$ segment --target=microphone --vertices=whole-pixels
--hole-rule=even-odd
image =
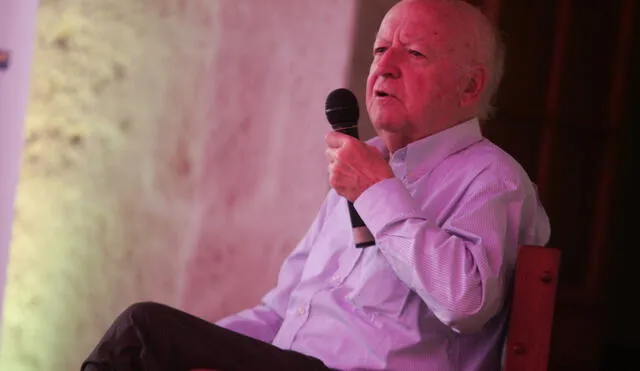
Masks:
[[[327,96],[325,107],[325,113],[330,124],[333,129],[359,139],[358,129],[357,125],[359,117],[359,108],[357,99],[353,93],[347,89],[341,88],[333,91]],[[353,237],[356,248],[364,248],[370,246],[375,245],[375,239],[357,212],[352,202],[348,200],[348,206],[353,232]]]

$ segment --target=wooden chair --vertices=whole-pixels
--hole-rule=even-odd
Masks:
[[[503,371],[547,371],[551,338],[551,334],[561,253],[558,249],[538,246],[521,246],[517,260],[511,300],[510,316],[507,332]],[[216,371],[214,370],[194,369],[190,371]]]
[[[548,367],[549,353],[561,254],[558,249],[538,246],[521,246],[517,260],[511,302],[510,317],[507,332],[503,371],[546,371]]]

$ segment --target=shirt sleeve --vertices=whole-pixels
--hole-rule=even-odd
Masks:
[[[291,293],[300,281],[308,257],[312,246],[325,221],[329,211],[330,198],[328,196],[323,203],[315,219],[305,235],[292,252],[285,260],[280,270],[276,286],[268,292],[262,299],[260,305],[223,318],[216,322],[217,325],[265,342],[271,343],[279,330],[285,317]]]
[[[401,182],[394,178],[382,181],[369,188],[355,201],[355,207],[375,237],[379,248],[401,280],[420,296],[432,311],[442,322],[458,332],[471,332],[479,329],[502,308],[507,288],[505,280],[511,273],[513,262],[507,262],[505,257],[517,250],[519,231],[523,216],[525,202],[530,202],[530,190],[534,189],[485,171],[479,174],[461,194],[447,195],[446,189],[440,191],[445,211],[438,221],[428,217]],[[547,222],[546,214],[538,219],[541,223]]]

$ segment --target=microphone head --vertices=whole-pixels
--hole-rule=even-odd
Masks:
[[[333,91],[327,96],[325,107],[325,112],[328,120],[334,130],[338,130],[357,125],[359,117],[359,108],[357,99],[353,93],[347,89],[341,88]]]

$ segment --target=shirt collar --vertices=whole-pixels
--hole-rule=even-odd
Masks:
[[[429,172],[445,159],[453,154],[462,150],[478,142],[483,139],[478,118],[476,117],[456,125],[452,127],[411,143],[395,152],[388,161],[394,173],[397,178],[411,182],[416,180]],[[381,138],[375,137],[368,142],[375,146],[383,152],[386,158],[390,156]]]

